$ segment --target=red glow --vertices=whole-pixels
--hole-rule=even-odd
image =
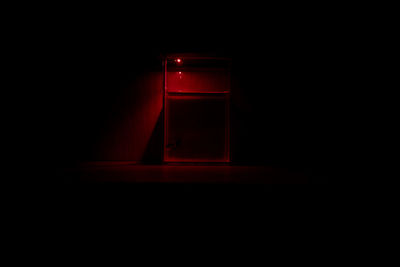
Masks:
[[[178,71],[176,72],[172,71],[167,73],[166,81],[167,85],[167,92],[177,92],[181,91],[188,92],[221,92],[228,92],[230,89],[230,79],[229,72],[223,71],[217,71],[213,72],[207,71],[185,71],[185,75],[183,75],[183,71]],[[184,79],[181,77],[184,76]]]
[[[128,90],[118,99],[122,103],[112,111],[116,114],[115,119],[109,120],[104,126],[103,133],[97,142],[93,152],[96,160],[111,161],[117,160],[126,161],[130,161],[135,160],[142,161],[146,155],[154,153],[156,148],[151,147],[152,137],[157,129],[163,107],[163,96],[158,88],[162,87],[163,79],[160,73],[154,72],[142,73],[139,80],[138,78],[128,87],[132,90]],[[154,149],[153,152],[148,150]],[[126,101],[121,98],[123,96]]]
[[[175,60],[177,64],[178,62],[178,64],[182,63],[182,59],[179,58]]]

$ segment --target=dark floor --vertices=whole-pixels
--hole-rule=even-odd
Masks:
[[[223,166],[213,165],[209,166],[201,165],[141,165],[130,162],[90,162],[75,167],[59,169],[58,175],[62,177],[63,182],[67,183],[84,182],[82,183],[101,182],[144,183],[203,183],[262,184],[299,184],[312,183],[314,178],[299,171],[293,171],[283,168],[264,166]]]

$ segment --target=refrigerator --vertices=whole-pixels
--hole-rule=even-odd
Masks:
[[[219,163],[230,163],[230,110],[231,88],[231,62],[229,58],[189,54],[176,54],[166,56],[164,60],[164,163],[171,163]]]

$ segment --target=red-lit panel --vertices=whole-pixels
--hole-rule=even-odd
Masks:
[[[225,162],[229,161],[228,110],[229,96],[225,94],[217,95],[184,95],[168,95],[166,101],[166,128],[167,132],[166,141],[165,161],[180,162]]]
[[[171,71],[167,73],[167,88],[168,92],[229,92],[230,86],[230,79],[229,72],[224,70],[208,71],[189,71],[182,70],[178,71]]]

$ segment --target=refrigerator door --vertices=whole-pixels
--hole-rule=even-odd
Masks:
[[[229,162],[229,114],[230,92],[230,61],[222,58],[214,58],[178,56],[179,57],[169,57],[165,62],[165,91],[164,106],[165,110],[164,125],[165,129],[164,138],[164,162]]]
[[[183,94],[181,95],[168,95],[166,107],[167,109],[166,126],[167,128],[165,161],[174,162],[229,162],[228,117],[228,106],[229,96],[224,94],[220,95],[189,95]]]

